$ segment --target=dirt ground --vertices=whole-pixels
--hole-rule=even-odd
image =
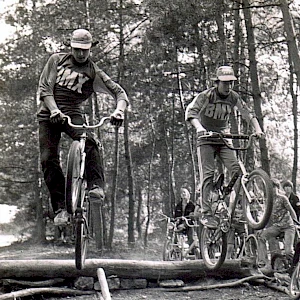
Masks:
[[[200,291],[178,292],[169,292],[161,288],[154,288],[127,290],[110,290],[112,299],[117,300],[156,300],[160,299],[165,300],[203,299],[233,300],[246,299],[250,300],[263,299],[277,300],[291,299],[285,293],[268,288],[262,285],[251,285],[246,283],[238,287],[230,288],[222,288]],[[72,259],[74,256],[74,246],[70,245],[56,245],[52,243],[45,245],[35,245],[27,242],[25,243],[18,243],[11,246],[0,248],[0,260],[13,259],[41,259],[68,258]],[[89,258],[133,259],[142,260],[160,260],[162,256],[160,249],[157,245],[150,245],[147,250],[140,248],[135,250],[117,247],[118,251],[105,251],[100,255],[90,250]],[[224,283],[221,279],[209,278],[205,278],[200,281],[192,283],[186,283],[186,286],[194,286],[196,285],[207,286]],[[75,297],[63,297],[71,300],[75,300],[100,299],[95,296],[79,296]],[[60,298],[47,296],[47,299],[55,300]],[[45,299],[44,294],[42,297],[38,296],[33,298]]]

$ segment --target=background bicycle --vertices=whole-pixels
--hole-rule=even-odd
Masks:
[[[205,225],[202,231],[200,242],[201,253],[205,263],[209,269],[218,269],[223,263],[226,258],[227,248],[227,235],[231,227],[232,219],[235,213],[236,206],[239,204],[242,208],[244,218],[252,229],[261,229],[268,223],[272,208],[273,198],[272,183],[267,173],[260,169],[256,169],[250,172],[247,171],[239,154],[239,151],[247,150],[250,146],[255,135],[225,134],[209,132],[201,138],[212,137],[220,138],[229,149],[236,150],[239,165],[241,170],[241,174],[234,174],[226,186],[224,183],[224,174],[220,174],[215,184],[214,191],[214,195],[211,204],[214,216],[218,221],[219,226],[216,228],[209,228]],[[228,140],[238,139],[244,141],[245,145],[234,147]]]
[[[182,260],[191,259],[200,259],[201,257],[199,245],[198,233],[199,225],[197,221],[190,218],[184,217],[179,217],[175,219],[165,216],[164,216],[167,221],[166,238],[163,249],[163,260],[166,261]],[[192,228],[193,234],[193,242],[189,245],[187,236],[185,230],[188,227]],[[183,223],[179,222],[183,220]]]

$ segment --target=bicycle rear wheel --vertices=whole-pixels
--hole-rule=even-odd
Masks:
[[[291,299],[300,299],[300,277],[299,279],[300,273],[300,264],[298,263],[292,274],[290,283],[289,288],[289,295]]]
[[[205,226],[202,230],[200,243],[201,249],[202,258],[207,268],[211,270],[215,270],[221,267],[226,257],[227,249],[227,235],[218,228],[216,229],[210,229]]]
[[[248,223],[253,229],[258,230],[264,228],[267,224],[269,220],[272,211],[273,199],[273,192],[272,183],[267,173],[260,169],[256,169],[250,173],[246,185],[247,190],[251,198],[249,200],[244,193],[242,201],[243,211],[244,215]]]
[[[85,261],[87,253],[87,249],[89,238],[90,211],[89,200],[88,202],[88,197],[86,197],[86,192],[87,191],[83,190],[81,195],[84,199],[82,207],[78,207],[76,210],[75,219],[75,231],[76,235],[75,244],[75,264],[77,269],[80,270],[84,268]]]
[[[66,208],[68,213],[72,215],[74,214],[76,209],[78,200],[80,196],[81,185],[82,183],[82,178],[80,178],[80,164],[81,160],[80,151],[80,145],[79,141],[73,141],[70,147],[67,163],[66,186],[65,185],[66,203]]]

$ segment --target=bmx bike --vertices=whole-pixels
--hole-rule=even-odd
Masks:
[[[202,230],[200,242],[201,255],[207,268],[214,270],[221,267],[226,258],[227,250],[227,235],[231,226],[235,211],[236,206],[239,205],[242,207],[243,216],[250,227],[256,230],[264,228],[268,222],[271,214],[273,201],[273,190],[271,180],[266,172],[261,169],[255,169],[248,173],[238,151],[247,150],[250,146],[255,135],[235,134],[225,134],[213,132],[207,132],[199,138],[220,138],[227,147],[233,150],[236,150],[238,163],[242,174],[234,173],[227,186],[224,186],[224,174],[220,174],[214,185],[214,198],[211,204],[213,214],[218,221],[219,226],[216,228],[209,228],[205,225]],[[243,146],[234,147],[227,139],[233,140],[235,139],[242,140]]]
[[[87,182],[85,174],[85,162],[86,158],[85,147],[87,136],[87,131],[91,129],[99,128],[104,125],[105,121],[110,120],[110,117],[103,117],[97,125],[89,125],[85,124],[81,125],[72,124],[70,116],[65,116],[69,126],[73,127],[73,128],[82,130],[79,140],[74,140],[71,145],[68,154],[66,174],[66,185],[65,189],[66,193],[66,208],[71,217],[71,222],[73,226],[75,237],[75,262],[76,268],[80,270],[84,267],[87,251],[88,241],[92,238],[90,225],[91,225],[92,216],[91,203],[87,188]],[[97,225],[96,239],[103,243],[103,225],[101,203],[99,216],[100,220]]]
[[[163,253],[163,261],[179,261],[193,259],[200,259],[201,257],[199,246],[199,241],[198,236],[196,230],[199,226],[196,220],[193,220],[189,217],[184,217],[184,216],[173,219],[169,217],[165,216],[167,220],[167,225],[166,240],[164,244]],[[184,231],[187,227],[192,228],[193,232],[193,242],[189,246],[187,236]]]
[[[227,259],[241,259],[242,263],[246,265],[247,267],[251,267],[256,268],[258,264],[258,241],[256,235],[253,233],[249,233],[249,227],[246,221],[242,220],[238,220],[238,221],[231,224],[231,228],[233,236],[233,248],[231,252],[227,252]],[[227,250],[228,251],[229,247],[229,243]]]

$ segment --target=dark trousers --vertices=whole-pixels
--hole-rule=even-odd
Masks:
[[[212,214],[211,209],[211,193],[213,189],[213,181],[215,173],[216,168],[215,163],[215,159],[217,155],[224,165],[229,171],[231,177],[235,172],[240,173],[240,168],[234,151],[230,149],[224,145],[217,145],[205,144],[197,147],[197,152],[199,168],[200,180],[202,189],[201,202],[202,210],[203,214]]]
[[[42,169],[44,175],[44,179],[50,194],[52,207],[54,212],[61,208],[65,208],[65,178],[60,164],[59,155],[59,144],[62,132],[64,132],[74,140],[79,140],[82,130],[71,128],[66,122],[63,124],[53,124],[48,121],[41,121],[39,124],[39,134],[40,154]],[[100,152],[100,143],[93,138],[88,134],[85,150],[86,152],[86,175],[89,189],[95,184],[103,188],[104,188],[104,182],[103,161]],[[72,116],[72,123],[77,124],[83,124],[83,120],[81,116]]]

